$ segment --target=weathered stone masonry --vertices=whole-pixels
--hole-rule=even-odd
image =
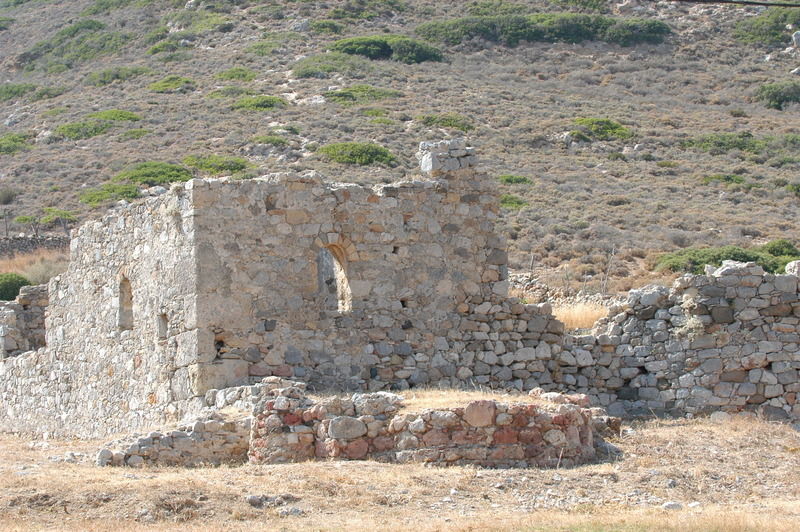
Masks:
[[[799,416],[800,310],[796,273],[776,276],[751,265],[730,264],[701,276],[683,276],[671,290],[659,287],[632,292],[627,304],[597,325],[593,335],[570,336],[552,315],[549,304],[530,305],[508,297],[505,243],[494,229],[499,210],[492,181],[474,169],[474,154],[459,141],[421,145],[420,161],[427,174],[419,179],[374,186],[323,182],[317,175],[273,176],[246,181],[194,180],[133,205],[117,208],[99,221],[87,223],[73,233],[69,269],[49,283],[45,348],[35,342],[5,351],[13,356],[0,361],[0,429],[89,437],[161,426],[214,406],[232,390],[274,376],[306,381],[310,387],[376,391],[421,385],[472,386],[525,390],[539,388],[586,393],[613,413],[700,412],[712,409],[764,409],[773,416]],[[35,338],[20,308],[7,304],[4,339]]]

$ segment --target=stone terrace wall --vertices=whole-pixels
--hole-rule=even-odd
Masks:
[[[397,414],[403,398],[390,393],[355,394],[350,398],[333,397],[317,403],[304,397],[298,388],[288,388],[273,392],[277,397],[267,399],[254,421],[249,456],[252,463],[279,463],[321,459],[370,459],[389,462],[421,462],[498,467],[541,467],[572,466],[591,461],[595,455],[590,411],[575,404],[521,403],[506,404],[488,400],[474,401],[461,408],[426,410],[419,413]]]
[[[18,296],[14,301],[0,302],[0,359],[16,356],[24,352],[36,350],[45,346],[45,310],[48,304],[48,293],[46,285],[22,287]]]
[[[68,251],[70,239],[64,236],[42,236],[38,237],[30,236],[18,236],[16,237],[4,237],[0,238],[0,257],[9,257],[20,254],[33,252],[39,249],[47,249]]]

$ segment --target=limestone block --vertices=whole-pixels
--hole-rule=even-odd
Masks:
[[[225,359],[213,363],[199,364],[195,364],[188,366],[188,374],[192,395],[197,396],[203,395],[207,391],[211,389],[220,389],[240,385],[247,382],[249,363],[240,359]]]
[[[212,331],[198,328],[193,330],[184,332],[176,335],[177,347],[175,357],[175,365],[178,367],[184,367],[193,364],[198,364],[209,363],[215,359],[217,354],[214,344],[214,335]]]

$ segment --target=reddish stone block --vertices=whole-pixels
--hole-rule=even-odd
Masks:
[[[313,420],[314,416],[311,410],[307,409],[302,411],[302,418],[303,422],[308,422]]]
[[[496,409],[496,405],[494,401],[490,400],[478,400],[469,403],[464,410],[463,419],[470,425],[474,427],[484,427],[492,425],[494,421]]]
[[[324,439],[324,444],[326,451],[326,456],[335,457],[341,456],[343,449],[341,445],[334,439]]]
[[[375,451],[380,452],[389,450],[394,448],[395,443],[394,438],[386,436],[380,436],[372,439],[372,445]]]
[[[296,425],[300,423],[301,421],[301,417],[296,414],[292,413],[288,413],[290,414],[285,414],[283,417],[283,422],[287,425]]]
[[[319,458],[324,458],[328,456],[328,448],[324,440],[317,440],[315,444],[315,456]]]
[[[567,425],[569,421],[568,417],[565,415],[557,414],[552,417],[552,423],[563,426]]]
[[[540,431],[532,428],[527,430],[521,430],[519,433],[519,441],[523,443],[532,444],[537,444],[541,442],[542,438]]]
[[[518,413],[513,416],[511,426],[516,427],[526,427],[529,423],[529,418],[526,414]]]
[[[544,450],[544,446],[540,444],[532,444],[530,445],[526,445],[524,449],[524,456],[527,458],[533,458],[538,457],[542,454]]]
[[[366,438],[360,438],[349,442],[344,450],[346,456],[351,459],[362,459],[366,456],[369,449],[369,444]]]
[[[285,365],[275,367],[272,371],[273,375],[283,377],[291,377],[293,374],[293,370],[291,366]]]
[[[517,443],[519,435],[519,432],[509,427],[504,427],[495,431],[493,438],[494,444],[508,444]]]
[[[422,440],[426,446],[432,446],[445,445],[449,443],[450,439],[448,435],[445,431],[433,429],[430,430],[422,436]]]

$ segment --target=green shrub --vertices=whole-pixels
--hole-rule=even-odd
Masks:
[[[782,110],[787,103],[800,103],[800,82],[796,81],[781,81],[783,82],[770,83],[762,85],[756,93],[755,98],[760,101],[764,101],[768,108]]]
[[[141,117],[135,113],[128,111],[116,109],[99,111],[89,114],[88,117],[100,120],[115,121],[137,121],[141,120]]]
[[[252,142],[256,144],[270,145],[277,147],[283,147],[288,145],[288,140],[278,135],[260,135],[252,138]]]
[[[266,95],[258,95],[256,96],[245,96],[236,101],[233,106],[234,109],[240,109],[256,111],[265,111],[283,107],[288,103],[285,100],[279,97]]]
[[[795,256],[800,255],[800,250],[791,242],[785,239],[778,239],[769,242],[760,247],[760,250],[776,257],[787,256]]]
[[[367,108],[360,110],[360,114],[370,117],[384,117],[388,115],[388,110],[381,108]]]
[[[152,132],[150,130],[141,128],[137,128],[135,129],[131,129],[121,134],[120,137],[123,140],[136,140],[141,138]]]
[[[135,2],[141,3],[140,0],[95,0],[92,4],[81,12],[81,15],[88,16],[108,13],[117,9],[129,6]]]
[[[742,132],[738,133],[718,133],[706,135],[681,142],[681,146],[685,148],[696,148],[714,154],[721,154],[733,150],[737,150],[754,153],[758,153],[766,148],[767,142],[762,139],[756,139],[750,132]]]
[[[532,181],[528,177],[517,175],[510,174],[506,174],[498,177],[498,179],[501,183],[510,185],[517,184],[532,184]]]
[[[786,185],[785,186],[786,190],[794,194],[798,197],[800,197],[800,183],[791,183]]]
[[[15,19],[8,17],[0,17],[0,31],[3,31],[8,29],[13,23]]]
[[[200,34],[215,31],[220,31],[224,32],[232,30],[231,20],[221,14],[208,11],[196,10],[180,10],[170,16],[169,20],[174,26],[191,33]]]
[[[354,37],[339,40],[333,43],[330,48],[333,51],[354,55],[359,55],[373,60],[382,59],[391,59],[409,64],[418,63],[426,61],[441,61],[443,57],[441,51],[434,47],[408,37],[393,35],[376,35],[372,36]]]
[[[0,85],[0,101],[6,101],[20,98],[31,92],[36,90],[37,86],[33,84],[17,84],[5,83]]]
[[[339,52],[331,52],[325,54],[310,56],[300,60],[292,66],[292,73],[297,78],[328,78],[331,74],[336,73],[352,77],[363,77],[370,73],[372,69],[368,61],[358,56],[354,56]]]
[[[170,52],[174,52],[181,48],[179,44],[173,41],[169,40],[165,40],[157,43],[147,50],[147,54],[151,55],[155,55],[161,53]]]
[[[116,175],[112,181],[119,182],[125,181],[133,184],[149,186],[167,185],[176,182],[184,182],[190,180],[193,176],[190,170],[180,165],[162,162],[152,161],[135,164],[130,168]]]
[[[251,95],[255,92],[251,89],[246,88],[237,86],[228,86],[213,91],[208,94],[208,97],[216,99],[223,98],[227,98],[238,97],[246,95]]]
[[[329,159],[336,162],[347,164],[354,164],[363,166],[377,164],[392,165],[396,163],[396,158],[384,147],[373,143],[343,142],[341,143],[333,143],[320,147],[318,151]]]
[[[244,67],[234,67],[219,73],[215,76],[217,79],[235,81],[244,81],[246,82],[253,81],[258,74],[254,71]]]
[[[27,65],[28,69],[37,65],[49,72],[59,72],[70,69],[76,65],[120,50],[125,43],[129,41],[130,36],[122,33],[105,31],[106,25],[96,20],[84,19],[59,31],[51,38],[38,43],[18,57],[19,62]]]
[[[569,42],[574,43],[591,40],[597,40],[627,46],[642,43],[660,43],[672,32],[664,22],[639,19],[618,19],[597,15],[590,15],[570,13],[539,13],[530,15],[477,16],[425,23],[417,27],[416,33],[424,38],[449,44],[458,44],[468,39],[479,38],[513,47],[523,41],[532,42]]]
[[[528,205],[528,202],[518,196],[511,194],[504,194],[500,196],[500,204],[503,208],[511,210],[518,210]]]
[[[332,34],[341,34],[345,26],[333,20],[318,20],[311,22],[310,28],[313,32],[317,33]]]
[[[183,159],[184,164],[207,174],[214,176],[235,174],[247,169],[250,165],[246,159],[232,156],[212,155],[207,155],[203,156],[188,156]]]
[[[707,176],[702,179],[702,184],[707,185],[716,182],[722,183],[726,185],[737,184],[745,184],[745,178],[739,175],[721,174],[715,174],[713,175]]]
[[[100,87],[108,85],[116,81],[125,81],[146,74],[152,73],[151,69],[144,67],[114,67],[97,72],[92,72],[86,76],[85,81],[87,84]]]
[[[379,88],[364,84],[351,86],[352,87],[329,92],[325,94],[325,99],[344,105],[351,105],[368,103],[390,98],[394,98],[403,96],[402,92],[396,90],[390,89]]]
[[[466,13],[472,16],[492,16],[505,15],[522,14],[530,12],[532,9],[525,5],[506,1],[507,0],[483,0],[481,1],[472,1],[466,8]]]
[[[398,0],[345,0],[341,5],[331,10],[330,13],[331,18],[338,19],[365,20],[371,20],[380,16],[388,16],[397,12],[401,12],[407,9],[405,2]]]
[[[570,8],[582,12],[605,12],[609,11],[610,3],[608,0],[549,0],[553,3],[564,8]]]
[[[574,123],[583,127],[593,140],[612,140],[616,139],[623,140],[632,137],[633,133],[619,123],[613,120],[602,118],[579,118],[574,120]]]
[[[21,275],[14,273],[0,273],[0,300],[7,301],[14,300],[18,295],[21,287],[31,285],[30,281]]]
[[[109,123],[104,121],[94,120],[86,120],[88,121],[75,122],[61,125],[55,128],[54,133],[57,137],[72,140],[78,140],[91,138],[103,134],[113,126]]]
[[[164,93],[187,92],[195,90],[195,82],[191,79],[175,75],[169,75],[162,79],[149,85],[148,87],[150,91],[158,93]]]
[[[69,90],[65,87],[44,87],[35,91],[31,96],[31,101],[39,101],[54,98],[63,94]]]
[[[688,272],[698,274],[702,274],[706,264],[718,266],[725,260],[732,260],[744,262],[756,262],[769,272],[781,272],[788,262],[795,260],[800,260],[800,254],[793,244],[785,240],[776,240],[761,246],[746,249],[736,246],[729,246],[702,248],[690,248],[662,255],[656,260],[655,267],[657,271],[668,270],[678,272]]]
[[[792,8],[769,8],[758,16],[745,18],[737,23],[734,34],[736,38],[744,42],[772,46],[776,46],[789,43],[791,33],[795,29],[789,30],[787,26],[795,28],[800,24],[800,10]]]
[[[456,129],[465,132],[475,129],[470,119],[457,113],[445,113],[443,114],[431,114],[416,116],[416,120],[428,127],[444,127]]]
[[[97,188],[87,190],[80,194],[80,201],[92,207],[96,207],[109,201],[128,200],[132,200],[139,197],[139,190],[137,186],[133,184],[117,183],[106,183]]]
[[[657,167],[664,168],[675,168],[679,166],[678,162],[667,160],[663,160],[665,161],[658,161],[656,164]]]
[[[29,135],[16,133],[8,133],[10,134],[0,135],[0,154],[8,155],[12,155],[20,151],[25,150],[30,148],[28,141],[30,137]]]

